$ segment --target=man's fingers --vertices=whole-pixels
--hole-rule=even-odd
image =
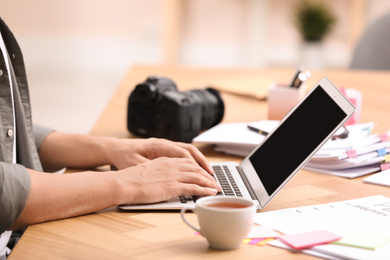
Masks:
[[[212,196],[216,195],[219,191],[218,189],[208,187],[204,187],[194,184],[183,184],[182,187],[180,195],[195,196],[203,197],[204,196]]]
[[[210,188],[215,189],[219,191],[223,190],[219,183],[217,183],[215,179],[210,175],[202,169],[200,171],[196,172],[193,171],[189,172],[182,172],[179,177],[178,175],[178,180],[182,183],[190,184],[194,184],[199,186],[202,187],[206,187]]]
[[[185,150],[182,152],[188,155],[186,157],[192,158],[204,169],[210,174],[213,174],[213,171],[211,166],[204,155],[194,146],[193,145],[179,142],[176,144],[183,149]]]
[[[194,162],[190,161],[189,160],[188,164],[183,164],[181,169],[179,169],[183,172],[190,172],[194,174],[195,173],[202,176],[207,179],[211,181],[215,181],[214,177],[212,176],[204,169],[199,165]]]

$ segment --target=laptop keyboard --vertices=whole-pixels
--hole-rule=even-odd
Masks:
[[[242,197],[242,194],[234,180],[227,166],[224,166],[217,165],[213,166],[214,173],[214,177],[220,184],[223,190],[216,195],[229,196],[233,196]],[[183,196],[179,196],[179,198],[181,203],[186,203],[189,201],[194,201],[194,202],[200,197],[194,196]]]
[[[222,195],[229,196],[235,196],[242,197],[242,195],[237,185],[234,180],[234,179],[229,170],[227,166],[213,166],[215,177],[222,187]]]

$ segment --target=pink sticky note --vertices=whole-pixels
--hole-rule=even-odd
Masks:
[[[385,134],[381,134],[380,137],[380,141],[383,142],[388,140],[388,136],[386,132]]]
[[[290,246],[296,249],[301,249],[313,246],[330,242],[338,240],[342,238],[341,236],[337,235],[325,230],[319,230],[317,231],[307,232],[303,233],[288,235],[283,235],[279,237],[281,240]]]
[[[348,158],[356,158],[358,155],[356,150],[349,150],[351,151],[347,151]]]
[[[264,226],[260,226],[254,225],[247,236],[247,238],[275,238],[280,236],[280,234],[270,228]]]
[[[248,244],[253,244],[254,245],[264,240],[264,238],[258,238],[254,239],[251,239],[250,243],[249,241]]]

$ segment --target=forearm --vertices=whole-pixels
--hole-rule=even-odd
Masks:
[[[39,150],[40,158],[43,166],[46,171],[53,171],[58,170],[64,167],[79,168],[90,168],[105,165],[112,165],[119,169],[124,169],[128,167],[137,165],[141,163],[161,157],[182,158],[188,158],[196,162],[207,171],[211,174],[214,174],[206,158],[193,145],[169,141],[170,140],[152,138],[146,139],[120,139],[112,137],[100,137],[84,135],[68,134],[57,132],[52,132],[44,140]]]
[[[85,214],[97,211],[120,203],[121,195],[121,186],[117,179],[114,172],[82,172],[70,174],[60,175],[44,173],[29,170],[31,178],[31,188],[25,209],[11,228],[15,229],[36,223],[52,220],[66,218]]]
[[[94,212],[112,206],[123,204],[132,204],[153,203],[168,200],[179,195],[198,196],[205,196],[214,195],[222,189],[211,175],[189,158],[171,158],[163,157],[118,171],[100,172],[82,172],[67,174],[51,174],[28,170],[31,177],[31,187],[26,206],[19,217],[11,228],[16,229],[31,224],[81,215]]]
[[[110,147],[114,146],[118,139],[109,137],[97,137],[85,135],[60,133],[61,132],[52,132],[45,139],[39,151],[40,158],[44,168],[49,171],[56,170],[64,167],[83,168],[90,168],[110,164],[109,153]]]

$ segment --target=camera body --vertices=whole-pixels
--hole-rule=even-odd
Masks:
[[[174,82],[167,78],[156,76],[150,76],[142,83],[137,85],[130,95],[128,99],[127,127],[129,131],[136,135],[144,137],[153,137],[164,138],[175,141],[187,142],[188,143],[202,131],[207,129],[221,122],[224,114],[224,103],[218,91],[212,88],[208,88],[203,90],[194,90],[183,92],[179,92]]]

